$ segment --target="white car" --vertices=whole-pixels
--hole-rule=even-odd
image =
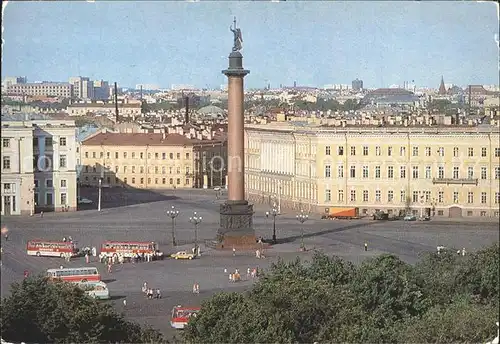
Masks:
[[[85,198],[78,198],[78,204],[92,204],[93,202],[92,200]]]

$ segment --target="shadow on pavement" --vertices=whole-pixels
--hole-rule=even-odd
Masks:
[[[353,229],[370,226],[375,222],[366,222],[364,223],[358,223],[350,225],[344,226],[344,227],[328,229],[317,232],[309,233],[304,233],[304,235],[296,235],[288,237],[282,238],[277,238],[277,244],[291,243],[298,239],[304,238],[304,239],[323,235],[333,233],[340,232],[348,230]],[[308,228],[305,225],[304,228]]]
[[[143,204],[162,201],[166,201],[178,199],[178,197],[172,194],[170,195],[161,194],[151,190],[117,187],[111,188],[101,188],[101,209],[105,209],[121,207],[139,204]],[[82,199],[86,199],[93,202],[89,204],[78,204],[78,210],[88,210],[98,208],[99,190],[97,187],[79,187],[79,197]]]
[[[108,301],[106,302],[121,300],[121,299],[125,299],[127,297],[123,295],[113,295],[109,297],[111,298],[105,301]]]
[[[104,279],[101,281],[107,284],[111,283],[116,281],[116,279]]]

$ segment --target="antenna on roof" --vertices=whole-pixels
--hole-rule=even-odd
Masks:
[[[189,98],[187,95],[185,98],[185,124],[189,124]]]

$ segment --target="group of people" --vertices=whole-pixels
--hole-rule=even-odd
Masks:
[[[142,291],[146,296],[149,299],[154,299],[152,298],[160,299],[161,297],[161,293],[160,289],[155,289],[148,287],[148,283],[146,282],[144,282],[142,289]]]
[[[460,255],[465,256],[466,254],[467,253],[465,248],[462,248],[462,250],[457,250],[456,254],[460,256]],[[437,246],[437,253],[438,255],[442,252],[440,251],[443,251],[447,248],[444,246]]]
[[[235,282],[241,281],[241,277],[240,273],[238,269],[235,269],[235,272],[229,274],[229,281],[234,283]],[[257,277],[258,275],[258,268],[252,268],[254,269],[248,268],[247,269],[247,279],[252,278],[252,279]],[[227,272],[227,269],[224,271]]]

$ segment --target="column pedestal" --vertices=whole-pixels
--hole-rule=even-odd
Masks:
[[[246,248],[248,249],[253,248],[257,245],[255,233],[253,226],[253,205],[248,203],[247,201],[227,201],[220,206],[220,227],[217,234],[218,248],[224,249],[225,248],[232,249],[234,246],[236,249]]]

